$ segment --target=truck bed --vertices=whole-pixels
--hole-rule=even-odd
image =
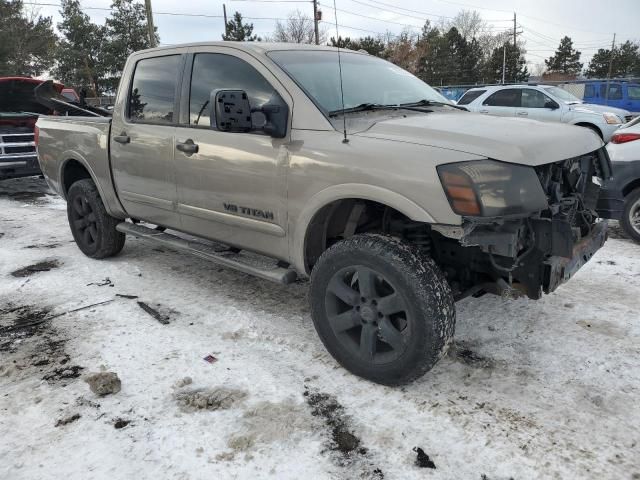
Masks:
[[[116,217],[124,218],[124,212],[117,198],[111,175],[109,153],[109,139],[111,124],[111,117],[77,116],[69,117],[63,116],[41,116],[36,125],[39,131],[38,150],[38,155],[40,166],[51,188],[65,199],[69,184],[62,174],[63,167],[67,162],[74,161],[83,165],[91,174],[96,181],[99,192],[107,210],[110,214]]]

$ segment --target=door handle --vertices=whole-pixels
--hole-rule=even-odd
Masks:
[[[180,151],[188,155],[195,154],[193,153],[198,153],[199,149],[199,148],[198,144],[195,144],[192,139],[187,139],[185,142],[176,144],[176,148]]]
[[[521,111],[523,112],[517,112],[517,115],[522,116],[528,116],[528,112]]]
[[[126,144],[130,143],[131,140],[129,136],[123,131],[118,135],[113,137],[113,140],[121,144]]]
[[[489,111],[487,110],[480,110],[479,113],[489,113]]]

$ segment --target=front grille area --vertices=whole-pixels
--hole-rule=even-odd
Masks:
[[[589,234],[597,218],[595,210],[600,190],[599,185],[593,182],[593,176],[599,176],[599,160],[598,152],[593,152],[589,154],[557,162],[536,167],[537,173],[544,190],[547,195],[550,208],[545,214],[550,218],[566,220],[574,230],[576,240]]]
[[[24,133],[6,133],[0,134],[0,161],[11,161],[16,159],[32,157],[36,155],[36,148],[33,133]]]

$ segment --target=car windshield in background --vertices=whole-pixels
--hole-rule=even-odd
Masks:
[[[398,105],[424,101],[440,102],[450,104],[448,100],[428,85],[410,73],[384,60],[368,55],[345,52],[341,52],[341,58],[344,94],[344,107],[348,109],[365,104],[382,105]],[[342,109],[337,51],[288,50],[288,51],[273,51],[268,54],[311,98],[326,113]]]
[[[582,103],[582,100],[565,90],[561,88],[551,86],[553,87],[543,87],[545,91],[554,96],[560,99],[566,103]]]

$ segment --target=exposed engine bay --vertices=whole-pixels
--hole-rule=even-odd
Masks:
[[[441,267],[449,279],[457,297],[493,293],[514,297],[525,295],[536,300],[544,293],[549,293],[571,277],[602,245],[606,239],[606,223],[599,221],[596,209],[601,179],[610,177],[610,166],[606,152],[603,148],[590,154],[540,166],[534,167],[547,199],[548,208],[526,216],[519,215],[512,218],[464,218],[463,231],[458,242],[437,233],[431,236],[431,255]]]

